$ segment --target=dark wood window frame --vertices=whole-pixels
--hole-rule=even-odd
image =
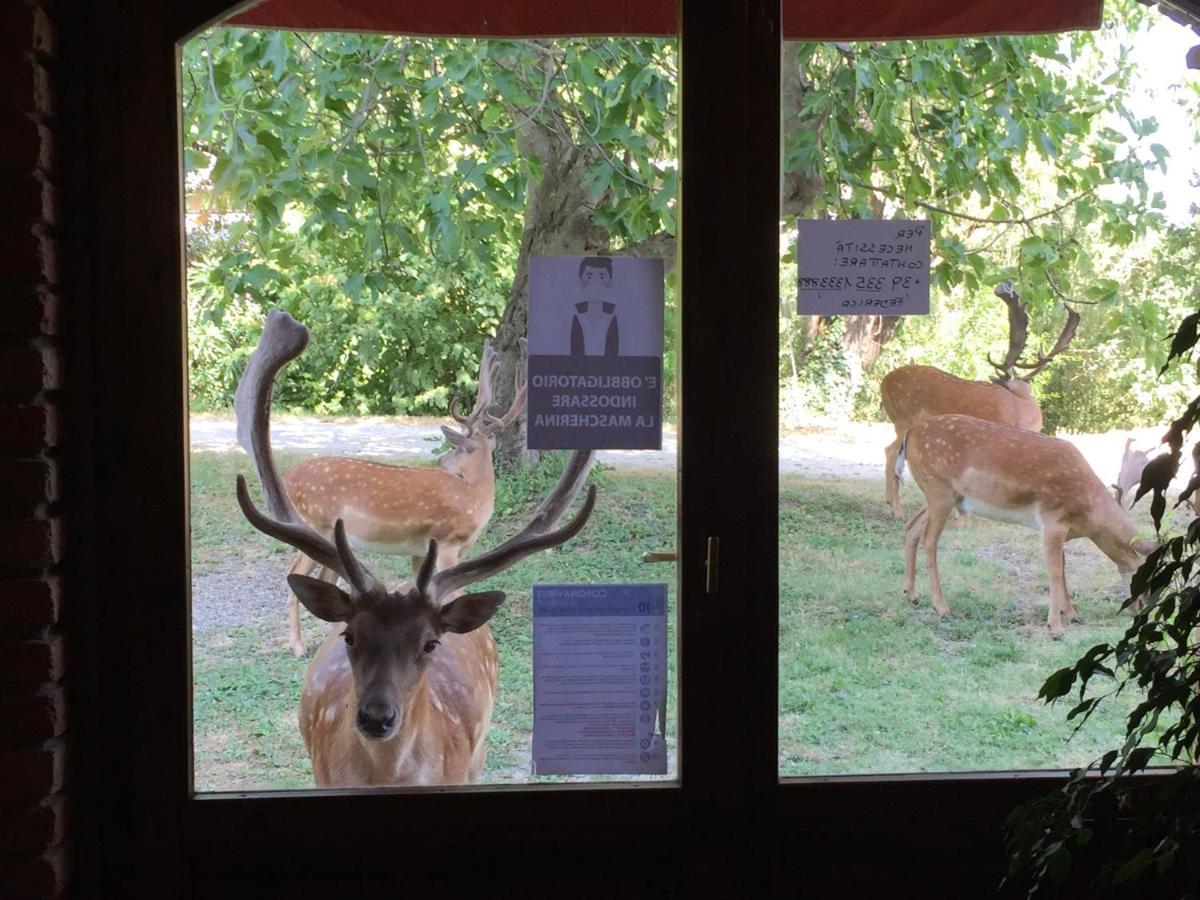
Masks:
[[[79,425],[71,571],[88,633],[76,654],[95,675],[74,688],[84,707],[80,794],[100,843],[81,860],[80,876],[112,896],[210,896],[232,885],[266,885],[272,894],[326,893],[331,885],[388,886],[403,872],[429,894],[454,894],[463,886],[576,889],[575,896],[680,885],[692,896],[755,896],[864,889],[886,883],[899,894],[939,873],[943,884],[992,885],[1002,863],[998,825],[1015,801],[1047,788],[1049,773],[809,779],[780,783],[777,773],[777,343],[779,114],[779,9],[767,0],[680,3],[682,376],[680,433],[680,783],[672,786],[472,788],[416,792],[300,792],[192,797],[191,762],[186,401],[177,46],[186,36],[229,12],[227,0],[130,0],[115,20],[96,8],[75,20],[63,37],[78,62],[73,189],[80,215],[68,236],[75,255],[69,279],[82,302],[69,322],[68,345],[83,379],[69,399]],[[721,593],[705,596],[703,551],[708,535],[721,536]]]

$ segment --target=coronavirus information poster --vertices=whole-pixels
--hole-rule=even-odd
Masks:
[[[666,584],[635,584],[631,585],[535,585],[533,589],[534,684],[533,775],[626,774],[665,774],[668,769],[664,736],[667,686]]]
[[[894,315],[927,314],[929,310],[930,222],[918,220],[799,220],[797,249],[798,283],[798,313],[808,315]]]
[[[664,272],[662,260],[625,257],[531,256],[529,268],[527,446],[531,449],[661,449],[661,438]]]

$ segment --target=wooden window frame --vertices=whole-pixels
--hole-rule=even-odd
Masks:
[[[407,865],[433,879],[434,894],[463,886],[579,887],[583,894],[656,885],[689,888],[692,896],[762,896],[879,885],[928,884],[931,865],[950,881],[981,885],[1000,872],[999,824],[1012,804],[1047,787],[1047,772],[779,780],[777,749],[778,556],[777,345],[780,33],[778,0],[680,1],[681,195],[681,368],[679,716],[681,778],[677,785],[474,787],[413,792],[307,791],[191,796],[190,650],[185,325],[178,44],[231,11],[226,0],[130,0],[117,17],[101,3],[64,26],[64,43],[78,62],[72,187],[78,214],[68,236],[73,258],[69,280],[81,301],[70,320],[66,342],[79,374],[68,405],[77,427],[71,569],[80,665],[96,677],[79,679],[82,817],[100,841],[80,854],[79,878],[109,896],[212,896],[217,889],[256,884],[303,895],[349,884],[387,886]],[[705,595],[704,546],[712,534],[721,538],[720,592]]]

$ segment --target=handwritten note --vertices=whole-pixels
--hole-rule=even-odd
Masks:
[[[798,312],[807,315],[894,315],[927,314],[929,310],[930,222],[915,220],[799,220],[798,225]]]
[[[668,769],[664,736],[667,686],[666,653],[666,584],[635,584],[631,585],[535,585],[533,589],[534,687],[533,775],[570,774],[665,774]]]

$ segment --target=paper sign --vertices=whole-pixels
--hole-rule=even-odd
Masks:
[[[534,683],[533,774],[666,774],[665,721],[667,684],[666,584],[637,584],[633,585],[535,585],[533,589]]]
[[[530,449],[661,449],[663,322],[663,261],[626,257],[533,256],[529,266],[527,445]]]
[[[798,312],[807,315],[894,315],[927,314],[929,310],[930,222],[915,220],[799,220],[797,253],[798,275]]]

